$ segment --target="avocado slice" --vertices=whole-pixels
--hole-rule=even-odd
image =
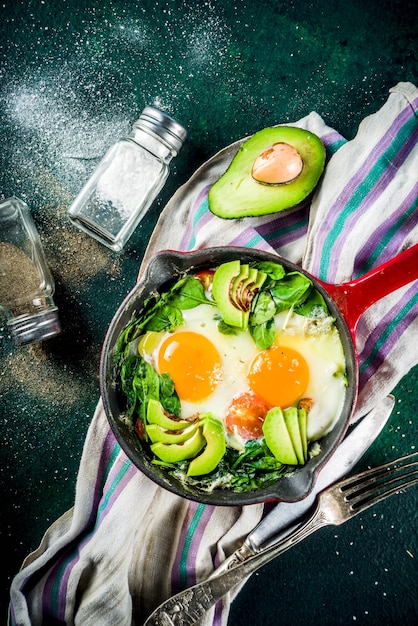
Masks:
[[[307,421],[308,413],[306,409],[300,408],[298,411],[298,416],[299,428],[301,436],[303,448],[303,452],[305,463],[308,458],[308,449],[307,426]]]
[[[220,421],[208,415],[203,422],[203,436],[206,441],[206,446],[201,454],[191,461],[187,473],[188,476],[195,476],[207,474],[214,470],[223,457],[226,451],[226,444],[225,433],[223,425]]]
[[[250,269],[248,264],[240,264],[240,271],[237,277],[232,281],[231,290],[231,298],[238,308],[242,309],[240,301],[240,295],[242,287],[244,283],[248,277]]]
[[[316,186],[323,171],[325,163],[325,148],[320,138],[313,133],[304,129],[288,126],[278,126],[263,129],[256,133],[242,144],[227,170],[210,188],[208,198],[211,212],[221,218],[230,219],[257,216],[278,212],[298,205],[309,196]],[[301,172],[288,182],[267,184],[253,178],[253,167],[256,160],[274,146],[281,143],[290,146],[299,154],[303,165]]]
[[[248,287],[254,285],[257,279],[259,273],[257,269],[252,267],[253,268],[249,268],[247,278],[242,282],[240,292],[241,296],[245,293]]]
[[[255,268],[250,268],[248,276],[246,280],[242,283],[239,296],[241,305],[243,309],[249,313],[251,306],[252,301],[255,295],[261,288],[267,278],[267,274]]]
[[[165,443],[182,443],[188,439],[194,434],[198,427],[198,423],[192,423],[186,428],[180,430],[172,431],[167,430],[157,424],[153,423],[146,425],[146,432],[152,443],[162,442]]]
[[[198,428],[192,436],[183,443],[173,443],[173,444],[161,442],[154,443],[150,447],[152,452],[161,460],[168,463],[172,463],[194,458],[204,446],[206,442],[205,438],[203,436],[201,428]]]
[[[241,264],[239,260],[235,260],[220,265],[216,270],[213,278],[212,289],[212,295],[217,305],[222,317],[226,324],[245,330],[248,325],[248,321],[251,308],[251,303],[254,296],[259,290],[267,277],[265,273],[260,271],[255,268],[251,268],[246,264]]]
[[[277,460],[284,464],[291,465],[298,465],[298,460],[289,432],[285,421],[283,412],[280,407],[274,407],[267,412],[263,425],[263,433],[268,447]]]
[[[157,400],[151,398],[148,403],[147,410],[147,424],[156,424],[167,430],[180,430],[186,428],[191,425],[192,422],[185,420],[177,420],[170,417],[165,413],[161,403]]]
[[[298,415],[298,411],[296,407],[288,407],[283,411],[284,419],[287,428],[289,433],[298,462],[302,466],[305,462],[304,447],[303,445],[299,422]]]
[[[244,326],[244,312],[238,308],[235,302],[231,298],[232,294],[231,290],[233,281],[240,275],[241,264],[239,260],[234,260],[220,265],[216,270],[213,277],[212,290],[212,295],[217,305],[222,317],[226,324],[240,328]]]

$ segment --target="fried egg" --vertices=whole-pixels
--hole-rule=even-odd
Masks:
[[[276,328],[276,337],[275,346],[293,350],[302,355],[308,365],[308,378],[306,387],[302,397],[312,400],[308,421],[308,439],[312,441],[319,439],[331,430],[342,410],[346,394],[345,365],[344,351],[337,328],[331,323],[330,318],[322,321],[313,320],[293,313],[283,312],[275,316]]]
[[[274,406],[286,407],[296,405],[301,398],[309,398],[311,408],[309,412],[308,435],[310,440],[318,439],[332,427],[342,408],[345,394],[344,378],[336,374],[344,371],[344,355],[337,329],[331,326],[327,332],[318,332],[310,327],[307,318],[286,312],[275,316],[276,334],[274,345],[267,350],[258,350],[248,330],[229,335],[221,334],[218,329],[217,308],[207,304],[202,304],[194,308],[183,311],[184,324],[171,332],[149,332],[142,339],[139,346],[140,353],[156,370],[159,374],[168,373],[172,378],[181,402],[181,414],[184,419],[203,412],[210,412],[224,423],[227,430],[244,439],[262,436],[262,422],[268,409]],[[251,427],[244,420],[251,412],[254,423]]]

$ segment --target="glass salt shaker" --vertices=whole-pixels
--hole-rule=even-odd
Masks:
[[[5,314],[10,331],[16,345],[19,346],[50,338],[62,332],[57,309],[53,299],[54,282],[48,266],[40,239],[28,207],[23,201],[15,197],[11,197],[0,203],[0,310]]]
[[[109,149],[88,181],[71,205],[68,212],[70,220],[79,228],[114,251],[121,251],[129,238],[162,188],[169,174],[169,163],[180,151],[187,134],[185,128],[175,120],[155,107],[147,106],[133,126],[132,132],[126,137],[119,140]]]

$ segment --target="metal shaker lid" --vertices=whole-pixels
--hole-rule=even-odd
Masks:
[[[58,308],[53,308],[34,315],[24,315],[11,319],[8,324],[10,326],[11,334],[14,340],[16,346],[20,346],[35,342],[44,340],[55,336],[61,333],[61,326],[58,314]]]
[[[180,123],[162,111],[152,106],[146,106],[135,124],[137,126],[149,130],[160,137],[165,142],[177,152],[180,150],[187,136],[187,131]]]

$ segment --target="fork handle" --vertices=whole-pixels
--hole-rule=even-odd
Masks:
[[[143,626],[191,626],[203,617],[208,610],[212,607],[229,591],[244,581],[251,574],[310,535],[320,528],[329,524],[318,506],[313,515],[295,533],[279,542],[242,562],[216,577],[206,580],[180,592],[167,600],[154,610]]]

